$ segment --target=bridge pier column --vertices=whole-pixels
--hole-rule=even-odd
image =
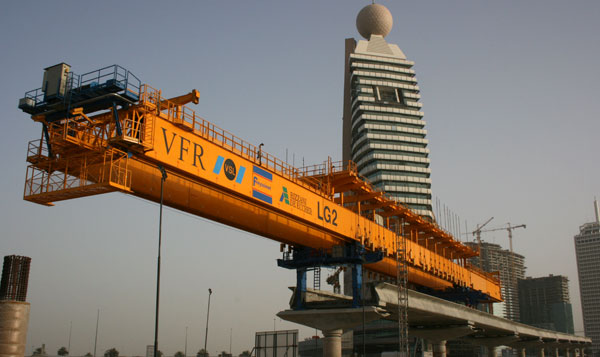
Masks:
[[[538,352],[538,357],[545,357],[545,351],[544,347],[539,347]]]
[[[498,355],[498,350],[497,346],[489,345],[487,347],[486,345],[488,352],[488,357],[497,357]]]
[[[527,357],[527,355],[526,348],[521,348],[520,350],[519,348],[519,353],[520,357]]]
[[[566,347],[568,348],[565,348],[565,357],[569,357],[571,356],[570,352],[570,348]]]
[[[423,354],[425,357],[425,352],[428,352],[431,357],[433,354],[433,345],[431,340],[424,339],[422,344]]]
[[[556,357],[560,357],[559,350],[559,348],[557,347],[554,348],[555,356]]]
[[[446,357],[446,342],[447,341],[444,340],[440,341],[436,341],[432,342],[433,348],[433,357]]]
[[[332,329],[334,330],[322,331],[324,336],[323,347],[323,357],[342,357],[342,342],[341,337],[343,330],[341,329]]]

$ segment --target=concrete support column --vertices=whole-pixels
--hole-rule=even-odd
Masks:
[[[521,348],[519,351],[519,353],[520,357],[527,357],[527,355],[526,348]]]
[[[569,357],[571,356],[570,352],[570,348],[565,348],[565,357]]]
[[[323,347],[323,357],[342,357],[342,341],[341,337],[343,330],[341,329],[333,329],[335,330],[322,331],[324,336]]]
[[[433,346],[433,357],[446,357],[446,342],[447,341],[444,340],[440,341],[436,341],[432,342]]]
[[[431,340],[428,340],[424,339],[422,343],[422,346],[423,352],[429,352],[429,355],[432,356],[433,354],[433,344]]]
[[[25,352],[30,310],[30,304],[26,302],[4,300],[0,302],[0,356],[7,357],[23,357]]]
[[[559,349],[557,346],[555,349],[555,357],[560,357],[559,350]]]
[[[539,347],[538,352],[538,356],[541,357],[545,357],[545,351],[544,347]]]
[[[488,357],[496,357],[498,356],[497,352],[498,352],[497,346],[489,345],[485,346],[487,347],[488,353]]]

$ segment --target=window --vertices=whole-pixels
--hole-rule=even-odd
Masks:
[[[405,105],[404,97],[401,89],[392,87],[384,86],[374,86],[373,89],[374,94],[377,101],[387,104],[396,104]]]

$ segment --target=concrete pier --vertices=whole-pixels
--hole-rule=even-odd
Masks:
[[[495,356],[496,347],[509,346],[516,349],[522,357],[526,348],[537,350],[540,356],[555,355],[557,348],[578,351],[591,343],[589,338],[547,330],[519,323],[428,295],[408,290],[408,301],[409,336],[422,338],[427,341],[426,351],[433,356],[446,356],[446,341],[461,339],[471,343],[488,347],[490,356]],[[307,289],[303,303],[307,310],[286,310],[277,314],[282,319],[318,329],[325,333],[327,356],[341,356],[341,332],[378,319],[398,320],[398,291],[396,286],[385,283],[373,283],[367,288],[364,297],[366,304],[371,305],[363,308],[351,308],[352,297],[319,290]]]
[[[26,342],[30,309],[30,304],[26,302],[3,300],[0,303],[0,356],[7,357],[23,357],[25,352]]]

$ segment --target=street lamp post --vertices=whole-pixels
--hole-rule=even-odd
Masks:
[[[208,357],[207,345],[208,327],[209,322],[210,304],[210,300],[212,292],[213,291],[209,288],[208,290],[209,294],[208,299],[207,318],[206,324],[205,341],[204,348],[205,352],[207,355],[206,357]]]
[[[162,228],[163,197],[164,183],[167,177],[166,171],[162,165],[158,165],[158,169],[160,170],[161,174],[161,181],[160,202],[159,225],[159,238],[158,247],[157,270],[157,276],[156,299],[155,322],[154,351],[153,352],[154,357],[158,357],[158,337],[159,315],[159,308],[160,286],[161,257]]]

